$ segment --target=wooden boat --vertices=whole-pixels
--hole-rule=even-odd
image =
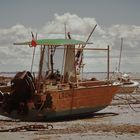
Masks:
[[[138,89],[139,87],[139,82],[131,79],[129,75],[125,73],[125,74],[122,75],[118,77],[118,81],[120,84],[121,85],[118,91],[118,93],[132,93]]]
[[[115,75],[115,79],[116,81],[114,82],[119,83],[120,83],[121,86],[120,87],[118,91],[118,93],[132,93],[136,90],[137,90],[139,86],[139,82],[132,80],[129,75],[125,73],[126,74],[122,74],[120,71],[121,61],[122,54],[123,42],[123,38],[121,38],[121,42],[120,53],[118,67],[118,69]]]
[[[87,114],[99,111],[103,109],[109,105],[113,97],[118,90],[120,84],[113,84],[109,79],[109,47],[100,49],[96,48],[85,48],[85,45],[89,43],[81,41],[72,39],[47,39],[35,40],[33,37],[33,40],[28,42],[18,43],[13,43],[16,45],[28,45],[33,48],[35,54],[36,46],[40,46],[40,56],[39,71],[37,76],[31,72],[27,71],[20,72],[15,75],[11,82],[11,91],[10,95],[1,96],[0,114],[9,117],[22,120],[29,121],[38,121],[43,120],[54,119],[60,117],[64,117],[83,114]],[[83,79],[81,76],[83,66],[82,64],[84,51],[91,51],[94,50],[102,50],[108,52],[107,67],[108,71],[107,76],[107,80],[101,81],[97,80],[93,78],[89,79]],[[58,50],[59,56],[63,55],[61,62],[58,66],[59,68],[56,68],[55,65],[58,61],[59,57],[58,56],[55,58],[55,54]],[[60,67],[60,64],[62,69],[58,70]],[[56,60],[57,62],[53,62]]]

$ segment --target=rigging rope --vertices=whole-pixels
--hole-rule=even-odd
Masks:
[[[127,94],[125,94],[125,96],[126,98],[121,97],[116,95],[116,97],[117,97],[126,101],[127,101],[127,105],[129,105],[129,106],[132,110],[136,112],[140,112],[140,111],[133,109],[135,108],[131,106],[133,105],[130,105],[135,103],[131,103],[130,100],[127,96]],[[130,94],[128,94],[129,96],[136,100],[135,104],[140,104],[140,100],[136,99],[135,97]]]
[[[132,110],[136,112],[140,112],[140,111],[135,110],[133,106],[132,108],[130,101],[129,103],[129,99],[128,99],[126,94],[125,93],[126,99],[127,101],[129,106]]]

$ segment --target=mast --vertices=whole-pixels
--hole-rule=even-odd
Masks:
[[[36,49],[36,46],[32,46],[34,47],[33,52],[33,54],[31,66],[31,74],[32,72],[33,66],[35,53]],[[32,36],[32,40],[33,39],[36,40],[37,40],[37,32],[36,35],[35,39],[34,38],[33,32],[31,32]]]
[[[107,51],[107,80],[109,80],[110,66],[109,68],[110,64],[110,48],[108,44]]]
[[[67,33],[66,23],[64,23],[65,33],[65,39],[67,39],[67,34],[66,31]]]
[[[118,72],[120,72],[121,59],[122,53],[123,40],[123,38],[121,38],[121,43],[120,52],[119,61],[118,68]]]

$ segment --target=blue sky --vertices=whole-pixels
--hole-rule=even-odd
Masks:
[[[120,46],[120,38],[124,37],[122,65],[121,67],[122,71],[126,71],[139,72],[140,66],[140,62],[137,60],[140,60],[140,20],[139,16],[140,10],[140,0],[0,0],[0,67],[1,65],[0,71],[15,71],[25,69],[30,69],[30,61],[32,52],[30,48],[20,48],[16,46],[12,46],[13,42],[25,40],[30,39],[30,31],[42,33],[44,36],[44,33],[58,32],[62,33],[64,29],[63,22],[67,22],[70,31],[75,34],[79,34],[87,36],[91,29],[95,24],[99,24],[95,32],[94,36],[91,37],[91,41],[93,41],[95,47],[105,47],[110,44],[111,48],[111,54],[112,58],[111,69],[113,71],[118,63],[118,59]],[[104,71],[105,69],[101,67],[101,63],[103,66],[105,65],[102,60],[96,60],[93,66],[95,71]]]

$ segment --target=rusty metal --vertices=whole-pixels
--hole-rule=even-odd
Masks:
[[[42,130],[47,129],[51,129],[49,128],[53,129],[53,125],[51,124],[44,125],[40,124],[41,125],[27,125],[19,127],[16,127],[8,129],[4,129],[0,130],[0,132],[15,132],[24,131],[22,130],[27,131],[38,131],[44,129]]]

